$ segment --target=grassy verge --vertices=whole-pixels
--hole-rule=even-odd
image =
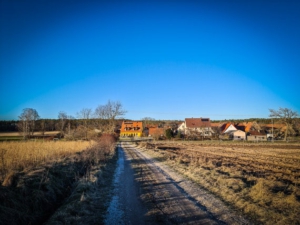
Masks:
[[[92,167],[88,174],[78,180],[73,186],[73,190],[69,197],[64,201],[61,207],[56,210],[56,211],[47,222],[46,224],[50,225],[51,224],[55,225],[60,224],[104,224],[105,216],[107,209],[111,196],[111,188],[113,180],[113,174],[116,166],[117,156],[119,154],[113,154],[108,157],[106,162]]]
[[[32,167],[36,167],[40,165],[50,161],[58,163],[68,157],[75,153],[80,152],[90,147],[95,143],[91,142],[78,142],[72,141],[74,142],[0,142],[0,182],[5,186],[9,186],[10,180],[14,173],[16,173]]]
[[[25,160],[28,164],[24,167],[19,167],[12,170],[13,172],[7,174],[0,188],[0,212],[1,224],[41,224],[46,222],[54,224],[69,224],[70,220],[73,223],[81,218],[84,224],[87,220],[88,216],[83,216],[83,214],[91,216],[93,214],[98,216],[95,218],[101,222],[102,217],[95,212],[95,208],[104,210],[105,204],[105,200],[109,192],[110,173],[113,173],[113,167],[115,163],[115,154],[114,143],[108,140],[102,140],[82,151],[78,151],[67,154],[66,153],[53,155],[43,160],[39,160],[37,164],[33,164]],[[47,150],[51,152],[51,147]]]

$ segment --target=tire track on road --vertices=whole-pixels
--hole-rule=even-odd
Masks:
[[[147,184],[150,188],[148,186],[148,192],[146,194],[152,203],[153,207],[156,208],[160,215],[163,216],[162,220],[171,224],[227,224],[208,211],[207,208],[187,193],[176,181],[169,176],[169,174],[160,167],[151,159],[146,157],[134,147],[128,144],[122,144],[123,148],[128,152],[135,161],[144,162],[143,165],[139,165],[139,170],[143,172],[141,181],[142,185]]]

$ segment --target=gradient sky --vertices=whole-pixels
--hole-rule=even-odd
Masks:
[[[24,108],[35,108],[42,118],[57,118],[59,110],[73,116],[83,108],[95,108],[99,105],[106,104],[108,100],[121,102],[127,111],[126,118],[139,120],[144,117],[151,117],[157,119],[177,119],[182,120],[187,117],[208,117],[212,119],[251,118],[268,118],[269,110],[284,107],[300,112],[299,88],[300,82],[300,1],[261,0],[242,1],[238,0],[202,1],[149,1],[35,0],[0,0],[0,120],[18,119]]]

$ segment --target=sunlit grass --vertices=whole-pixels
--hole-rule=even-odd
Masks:
[[[89,212],[88,216],[82,217],[82,224],[87,224],[101,219],[101,212],[98,205],[105,212],[111,181],[113,176],[115,161],[115,142],[113,137],[107,136],[102,136],[94,141],[56,141],[30,140],[26,142],[0,142],[0,212],[1,224],[41,224],[46,222],[55,210],[60,216],[63,211],[64,216],[54,217],[54,222],[50,224],[65,224],[71,221],[78,221],[78,216],[85,210]],[[62,203],[73,212],[61,210]],[[83,202],[81,196],[86,196]],[[110,168],[105,171],[108,164]],[[95,214],[95,207],[98,207]],[[98,202],[101,197],[101,203]]]
[[[52,142],[54,141],[48,142],[37,141],[35,142],[0,142],[0,178],[3,182],[3,180],[7,174],[11,171],[20,171],[28,167],[37,166],[47,161],[60,160],[63,158],[80,151],[84,150],[93,145],[93,142],[74,141],[70,142],[60,142],[62,141]]]

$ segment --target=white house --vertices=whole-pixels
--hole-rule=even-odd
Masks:
[[[222,134],[227,134],[229,132],[233,131],[237,131],[237,129],[233,124],[229,123],[228,122],[225,126],[224,131],[223,129]]]
[[[232,140],[246,140],[246,133],[244,131],[238,130],[232,130],[230,131],[229,131],[225,134],[229,134],[230,138],[232,138]]]
[[[250,141],[267,141],[267,134],[266,136],[265,132],[251,131],[249,131],[247,136],[247,140]]]
[[[211,135],[215,132],[211,129],[211,125],[210,120],[209,118],[185,118],[185,121],[181,124],[179,125],[178,130],[179,131],[184,134],[187,135],[194,133],[200,134],[201,136],[208,137],[213,136]]]

